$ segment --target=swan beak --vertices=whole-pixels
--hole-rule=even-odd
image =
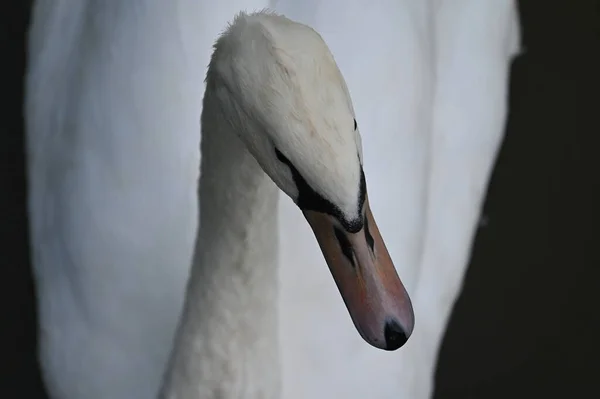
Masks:
[[[314,211],[304,211],[304,215],[311,226],[355,326],[362,337],[370,344],[381,349],[393,351],[404,345],[413,331],[414,315],[411,301],[397,273],[374,219],[367,199],[365,203],[365,217],[362,229],[355,233],[350,233],[341,228],[332,216]]]

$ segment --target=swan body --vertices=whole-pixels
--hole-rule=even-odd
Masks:
[[[74,5],[37,0],[30,36],[26,115],[27,122],[32,246],[40,311],[41,359],[47,386],[54,399],[156,397],[172,343],[194,249],[197,217],[198,137],[204,74],[213,40],[236,11],[270,6],[319,31],[335,55],[351,93],[364,143],[365,172],[374,214],[385,215],[379,226],[409,292],[416,296],[417,323],[414,336],[393,356],[364,344],[344,311],[309,227],[292,201],[281,201],[278,222],[275,216],[277,189],[239,140],[220,153],[243,156],[245,167],[230,177],[253,177],[233,184],[252,204],[253,186],[270,200],[250,214],[246,206],[233,211],[221,225],[232,239],[239,230],[261,245],[242,248],[231,246],[224,261],[242,258],[247,266],[261,264],[263,272],[246,276],[264,291],[252,308],[261,310],[224,325],[227,329],[203,332],[233,345],[221,353],[218,345],[198,348],[204,361],[230,355],[229,361],[195,374],[194,364],[187,364],[192,373],[167,378],[163,393],[169,392],[169,382],[186,380],[190,389],[218,386],[224,375],[235,376],[229,398],[248,393],[287,398],[320,397],[425,398],[430,395],[435,356],[464,271],[483,195],[504,124],[508,64],[518,45],[515,6],[510,0],[494,2],[461,1],[455,10],[445,2],[402,1],[371,4],[367,10],[362,2],[314,1],[303,5],[290,1],[222,1],[217,8],[202,1],[155,2],[138,0],[117,7],[91,1]],[[203,297],[206,309],[225,307],[241,281],[229,278],[227,267],[210,277],[223,288]],[[232,341],[233,326],[251,325],[258,341],[240,333]],[[250,342],[264,349],[249,362],[243,347]],[[345,198],[343,181],[356,178],[349,172],[329,194]],[[294,186],[285,184],[286,173],[277,184],[294,199]],[[281,324],[282,360],[278,361],[276,327]],[[280,226],[281,255],[277,258],[273,235]],[[276,294],[277,259],[281,260],[281,295]],[[203,265],[222,250],[204,251]],[[209,214],[200,212],[199,238]],[[215,324],[230,313],[214,311]],[[207,272],[191,272],[190,286],[197,278]],[[231,301],[233,314],[239,314],[239,301]],[[218,142],[203,139],[203,146],[219,146]],[[222,192],[223,206],[232,199]],[[244,230],[250,219],[256,229]],[[270,372],[261,373],[255,361]]]

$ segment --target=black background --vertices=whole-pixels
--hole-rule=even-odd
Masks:
[[[463,292],[455,308],[441,352],[436,378],[436,399],[476,399],[550,397],[581,398],[600,397],[597,386],[600,329],[597,292],[600,262],[596,229],[599,223],[600,185],[600,121],[600,2],[583,0],[541,1],[519,1],[524,51],[513,63],[510,92],[510,109],[506,137],[492,179],[485,208],[489,223],[479,230]],[[31,1],[4,2],[1,26],[3,81],[0,93],[5,97],[0,118],[0,178],[0,372],[0,398],[45,398],[36,362],[35,333],[35,312],[27,243],[26,200],[23,148],[22,83],[25,60],[25,36]]]

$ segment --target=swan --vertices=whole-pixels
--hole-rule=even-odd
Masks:
[[[346,84],[327,46],[313,29],[276,14],[263,12],[252,14],[239,14],[217,42],[208,68],[202,114],[202,170],[199,189],[201,224],[184,309],[163,394],[164,398],[211,397],[278,398],[281,393],[271,390],[277,373],[276,270],[275,243],[277,236],[276,212],[278,196],[272,181],[300,208],[313,231],[355,325],[363,338],[374,347],[393,351],[405,344],[413,329],[414,317],[410,300],[396,272],[371,212],[362,164],[360,135]],[[238,364],[232,364],[231,358],[245,359]],[[267,288],[264,280],[273,280]]]
[[[118,5],[91,1],[74,4],[36,0],[30,29],[26,113],[32,251],[40,317],[40,358],[48,390],[54,398],[155,397],[179,317],[194,246],[197,217],[198,135],[204,73],[213,40],[229,18],[241,9],[258,9],[270,6],[322,33],[348,82],[365,144],[365,170],[374,212],[385,216],[379,225],[413,300],[418,318],[411,340],[393,357],[358,343],[357,333],[343,334],[352,322],[340,311],[344,304],[326,299],[335,291],[330,277],[317,271],[323,261],[310,230],[291,201],[282,201],[279,210],[284,272],[279,315],[282,324],[284,397],[428,397],[437,348],[462,276],[485,185],[502,132],[507,70],[511,54],[515,8],[512,1],[485,2],[461,1],[455,10],[446,2],[402,1],[369,5],[355,1],[313,1],[303,7],[292,1],[221,1],[218,7],[202,1],[155,2],[138,0]],[[469,97],[460,96],[468,79],[465,69],[479,78],[498,79],[493,85],[470,86]],[[440,257],[452,282],[446,286],[436,273]],[[259,282],[267,289],[277,282],[272,272]],[[279,390],[279,369],[272,377],[270,392]],[[264,363],[276,370],[277,360],[272,350]],[[470,179],[457,180],[455,176],[478,170]],[[386,173],[371,173],[368,168],[378,164]],[[365,369],[376,370],[378,385]],[[445,138],[458,146],[439,146]],[[436,194],[425,197],[429,185]],[[474,118],[473,109],[485,111]],[[378,26],[370,34],[367,26]],[[262,249],[274,251],[273,244]]]

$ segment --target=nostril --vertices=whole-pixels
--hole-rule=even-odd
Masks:
[[[408,337],[404,330],[399,323],[394,320],[388,320],[385,325],[384,330],[384,335],[386,342],[386,350],[393,351],[398,349],[404,345],[407,341]]]

